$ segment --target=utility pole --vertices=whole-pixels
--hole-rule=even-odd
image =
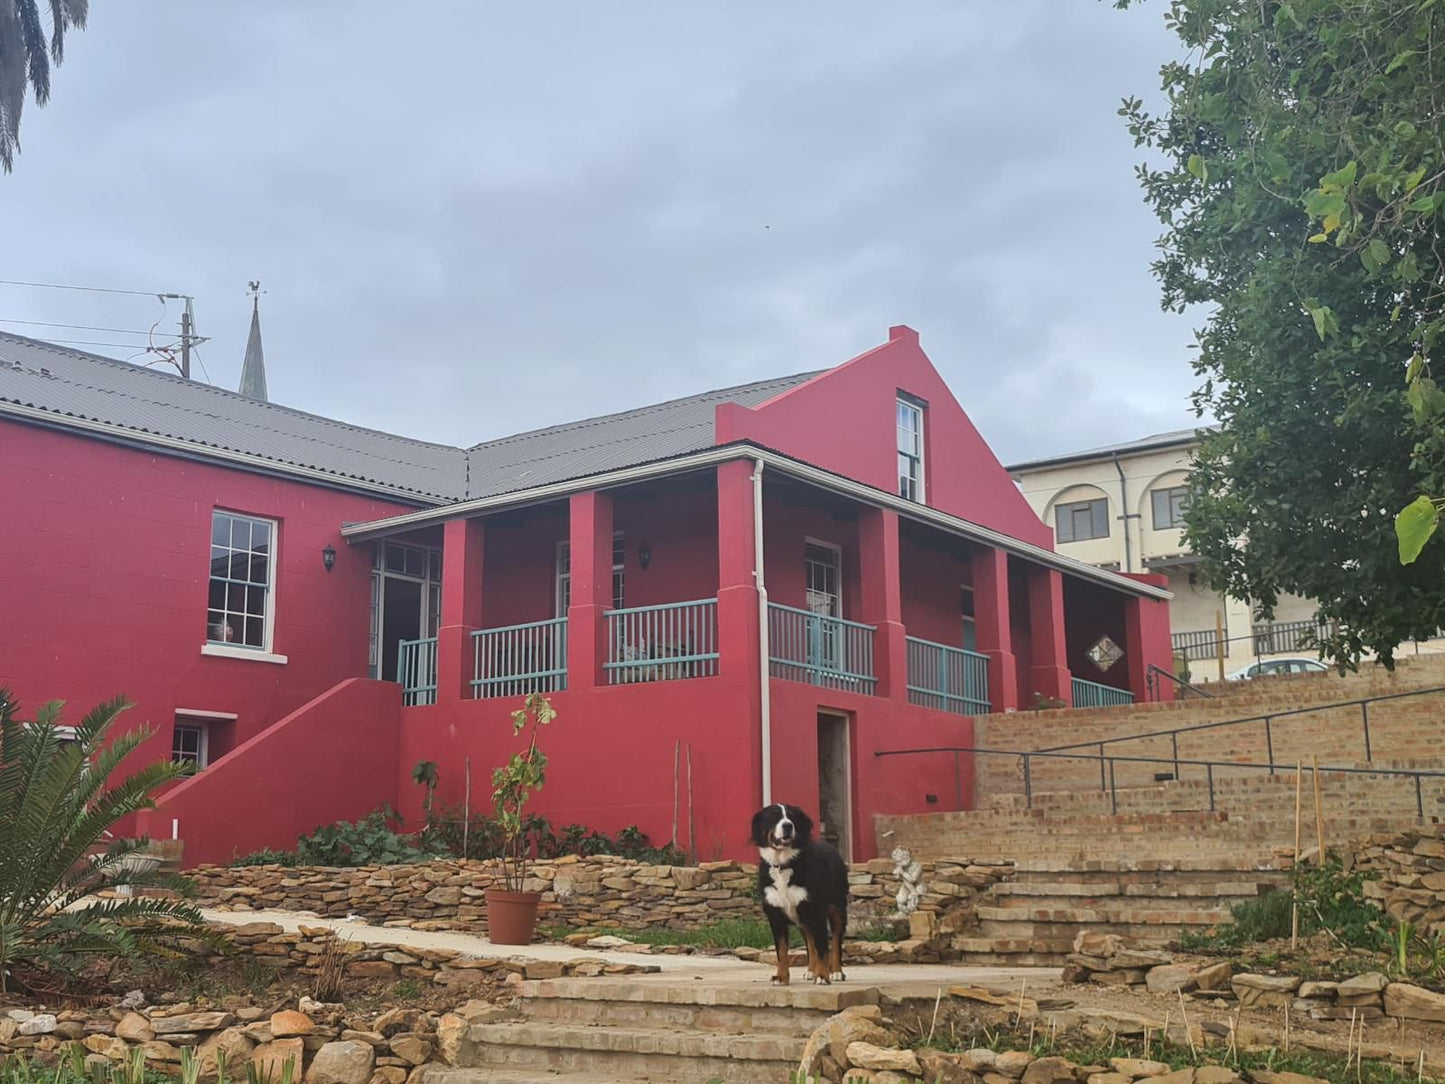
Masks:
[[[182,301],[183,305],[180,321],[180,343],[181,351],[180,370],[183,377],[190,380],[190,356],[192,347],[209,340],[208,338],[194,334],[194,325],[193,296],[173,293],[157,295],[164,301],[170,299]]]

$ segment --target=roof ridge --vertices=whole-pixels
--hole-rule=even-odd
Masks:
[[[628,409],[519,432],[472,445],[465,449],[468,453],[525,439],[563,431],[595,426],[626,416],[636,416],[672,407],[688,401],[699,401],[734,394],[768,385],[802,381],[829,370],[816,370],[768,378],[673,398]]]
[[[102,362],[153,377],[178,383],[184,387],[202,390],[264,409],[280,411],[288,414],[313,420],[338,428],[379,436],[405,443],[461,452],[467,451],[461,446],[424,440],[331,418],[282,404],[254,399],[211,383],[191,379],[175,374],[107,356],[67,347],[0,329],[0,338],[10,338],[53,353],[79,355],[89,360]],[[73,381],[66,381],[72,385],[109,391],[89,384],[77,384]],[[162,405],[172,405],[153,400],[147,400]]]

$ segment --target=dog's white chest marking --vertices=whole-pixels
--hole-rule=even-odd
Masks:
[[[766,902],[784,912],[793,923],[799,922],[797,907],[808,899],[807,889],[801,886],[791,885],[793,869],[789,867],[771,866],[770,873],[772,884],[764,888],[764,897]]]

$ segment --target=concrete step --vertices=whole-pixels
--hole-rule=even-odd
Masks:
[[[713,985],[663,976],[633,976],[626,980],[603,978],[569,978],[526,981],[518,985],[518,994],[526,1001],[553,999],[598,1002],[630,1002],[657,1005],[815,1010],[830,1015],[848,1007],[878,1003],[878,988],[867,986],[815,986],[796,984],[782,987],[769,985]]]
[[[550,1070],[686,1081],[718,1081],[722,1084],[753,1084],[761,1080],[785,1080],[799,1062],[807,1039],[802,1037],[690,1031],[660,1027],[631,1027],[521,1022],[472,1025],[461,1055],[470,1069]]]
[[[427,1084],[649,1084],[648,1078],[638,1076],[625,1076],[609,1073],[573,1072],[563,1073],[548,1069],[536,1070],[471,1069],[434,1066],[428,1068],[426,1078]]]
[[[805,1038],[832,1014],[830,1010],[783,1007],[749,1007],[722,1005],[667,1004],[632,1000],[589,1000],[566,998],[532,998],[521,1001],[521,1011],[527,1020],[540,1023],[600,1025],[610,1027],[632,1027],[645,1026],[702,1031],[764,1034]]]

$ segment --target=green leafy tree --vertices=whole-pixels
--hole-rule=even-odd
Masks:
[[[98,899],[93,894],[105,885],[157,885],[173,889],[188,888],[182,880],[138,869],[128,860],[146,848],[147,840],[115,839],[103,851],[111,827],[122,818],[152,806],[157,789],[183,777],[182,767],[168,762],[151,763],[118,781],[112,779],[123,762],[151,735],[143,728],[113,734],[114,721],[130,705],[122,697],[98,705],[65,736],[59,727],[60,702],[45,703],[32,722],[21,722],[11,693],[0,688],[0,993],[18,970],[71,972],[89,959],[171,951],[178,937],[195,934],[202,917],[192,905],[176,900],[141,897]]]
[[[557,716],[547,696],[536,693],[527,696],[523,708],[512,713],[513,735],[528,731],[528,745],[524,751],[513,754],[505,764],[495,769],[493,775],[493,801],[496,820],[503,838],[503,875],[507,890],[515,892],[523,892],[531,846],[526,804],[532,794],[544,786],[547,757],[536,745],[540,728],[550,724]]]
[[[49,99],[51,65],[63,62],[65,33],[69,28],[83,29],[88,15],[88,0],[49,0],[48,9],[50,27],[48,41],[39,0],[0,0],[0,166],[7,174],[12,170],[15,153],[19,150],[19,129],[22,109],[28,92],[32,92],[37,106],[44,106]]]
[[[1165,309],[1205,313],[1197,335],[1198,411],[1222,423],[1202,441],[1192,473],[1187,537],[1217,588],[1255,601],[1266,618],[1284,592],[1312,598],[1335,629],[1321,651],[1348,667],[1369,649],[1390,666],[1396,646],[1445,626],[1445,546],[1426,550],[1416,563],[1403,566],[1394,515],[1420,493],[1445,493],[1439,429],[1445,398],[1428,380],[1429,355],[1439,334],[1442,273],[1438,228],[1445,163],[1440,120],[1445,102],[1445,7],[1434,0],[1171,0],[1164,13],[1184,52],[1160,70],[1168,106],[1156,115],[1133,99],[1121,111],[1138,143],[1155,153],[1138,171],[1147,202],[1166,226],[1155,267]]]

